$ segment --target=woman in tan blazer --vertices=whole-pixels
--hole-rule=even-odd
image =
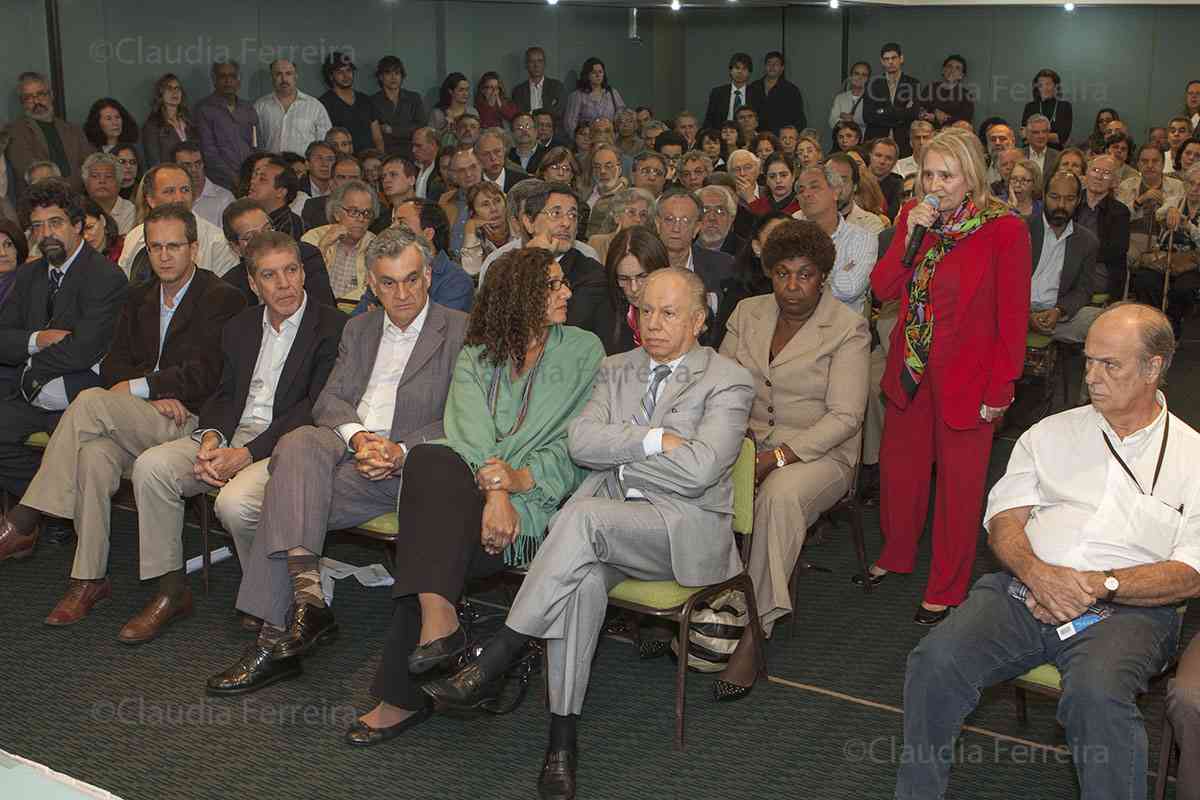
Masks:
[[[771,280],[773,293],[741,300],[730,318],[720,352],[750,370],[756,381],[756,396],[748,422],[757,447],[754,523],[749,565],[763,626],[769,635],[776,620],[790,612],[789,579],[805,539],[807,527],[848,492],[859,451],[867,398],[870,339],[866,318],[837,300],[825,286],[836,258],[833,242],[814,222],[792,221],[779,225],[769,236],[761,254],[764,269]],[[736,656],[723,679],[744,685],[734,674]]]

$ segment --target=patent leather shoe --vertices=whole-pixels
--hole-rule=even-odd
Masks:
[[[953,607],[949,606],[939,611],[928,609],[920,604],[914,616],[914,621],[919,624],[932,627],[943,621],[949,614]]]
[[[500,692],[503,674],[494,679],[487,675],[478,663],[471,663],[450,677],[424,684],[421,688],[437,705],[455,708],[477,708],[496,697]]]
[[[427,720],[433,713],[432,704],[428,704],[423,708],[416,711],[397,724],[382,728],[374,728],[368,725],[361,720],[356,720],[348,730],[345,737],[348,744],[358,747],[367,747],[376,745],[394,738]]]
[[[547,750],[538,783],[539,800],[573,800],[576,796],[576,774],[577,750]]]
[[[452,659],[464,652],[467,644],[466,633],[461,626],[452,633],[427,644],[416,647],[408,659],[408,669],[411,674],[423,674],[437,667],[450,663]]]
[[[301,602],[296,609],[287,635],[274,646],[274,657],[284,659],[309,653],[316,648],[333,640],[337,635],[339,629],[331,609],[325,606],[317,606]]]
[[[206,683],[206,692],[211,695],[235,695],[253,692],[280,681],[298,677],[302,672],[299,659],[294,657],[281,659],[274,656],[271,648],[261,646],[256,643],[249,648],[235,664],[226,670],[209,678]]]

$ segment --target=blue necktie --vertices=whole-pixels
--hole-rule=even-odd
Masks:
[[[732,118],[736,119],[737,111],[744,105],[743,90],[737,89],[734,93],[733,115]]]

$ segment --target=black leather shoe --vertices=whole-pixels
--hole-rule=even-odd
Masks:
[[[467,642],[466,633],[461,626],[452,633],[433,641],[426,645],[416,647],[408,658],[408,669],[411,674],[422,674],[440,666],[447,664],[454,658],[465,651]]]
[[[345,738],[348,744],[359,747],[369,747],[392,739],[425,721],[432,715],[433,709],[431,704],[412,714],[397,724],[383,728],[373,728],[360,720],[356,720],[346,733]]]
[[[921,625],[930,626],[935,626],[945,619],[949,614],[953,607],[949,606],[940,611],[934,611],[926,608],[920,604],[914,616],[914,621]]]
[[[211,695],[234,695],[253,692],[277,682],[297,677],[301,674],[301,667],[298,658],[280,659],[274,656],[271,649],[255,644],[247,650],[239,660],[230,668],[207,679],[206,692]]]
[[[715,679],[713,685],[714,700],[717,702],[730,702],[740,700],[748,696],[753,688],[753,684],[749,686],[743,686],[719,679]]]
[[[319,607],[306,603],[301,603],[295,612],[288,634],[275,645],[274,656],[280,659],[302,655],[336,638],[338,631],[338,626],[330,608],[323,606]]]
[[[856,573],[851,578],[852,583],[861,586],[868,581],[872,587],[877,586],[885,580],[891,573],[887,572],[877,575],[873,574],[869,573]]]
[[[546,751],[543,767],[537,783],[540,800],[573,800],[576,796],[576,773],[577,751],[573,750]]]
[[[477,663],[471,663],[450,677],[424,684],[421,688],[437,705],[455,708],[477,708],[496,697],[499,693],[503,680],[503,674],[497,679],[492,679],[487,676]]]
[[[639,649],[639,657],[642,659],[654,659],[665,655],[670,649],[670,641],[661,639],[645,639],[639,641],[638,645]]]

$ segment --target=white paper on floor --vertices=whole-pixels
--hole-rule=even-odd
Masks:
[[[321,585],[326,604],[331,606],[334,592],[334,581],[353,575],[361,585],[368,588],[394,585],[394,579],[384,566],[378,563],[362,566],[349,564],[325,557],[320,560]]]
[[[228,546],[223,546],[210,553],[211,564],[215,565],[231,557],[232,553]],[[203,556],[199,555],[187,560],[186,565],[186,573],[189,574],[199,571],[203,565]]]

